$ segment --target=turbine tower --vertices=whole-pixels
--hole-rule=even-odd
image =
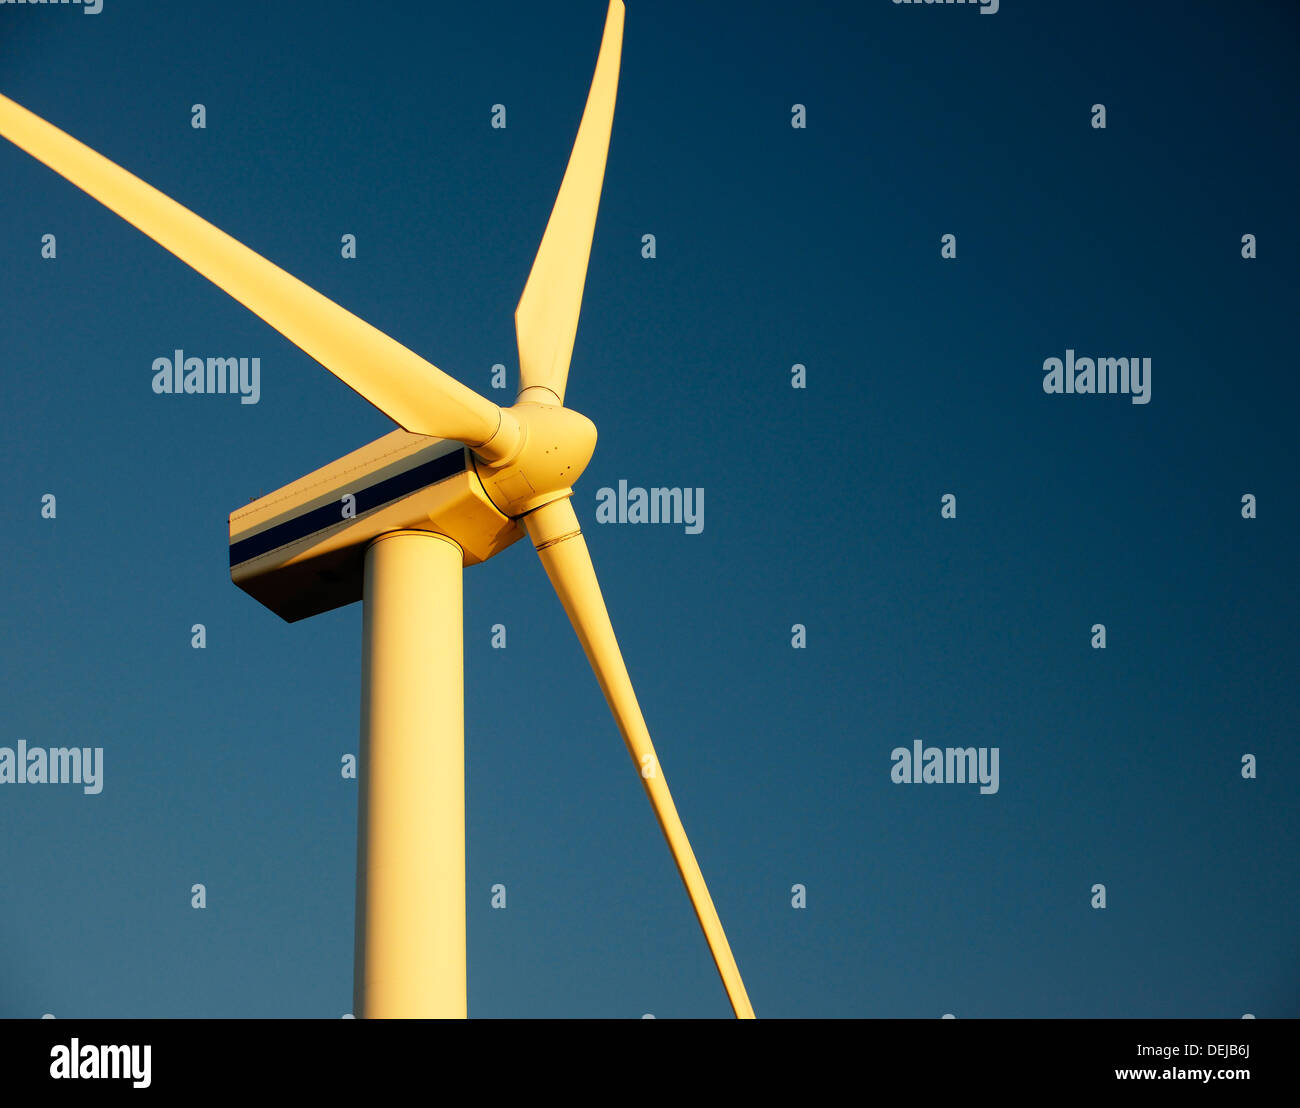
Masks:
[[[250,504],[230,516],[230,563],[233,582],[287,621],[296,621],[361,599],[363,605],[362,710],[354,1012],[363,1017],[466,1017],[466,951],[462,572],[528,536],[582,644],[678,867],[736,1016],[754,1016],[723,929],[668,789],[627,671],[570,497],[595,448],[596,427],[563,403],[607,157],[619,72],[625,5],[610,1],[595,72],[568,166],[515,315],[521,385],[513,406],[502,409],[142,181],[1,94],[0,133],[123,218],[235,298],[396,422],[402,428]]]

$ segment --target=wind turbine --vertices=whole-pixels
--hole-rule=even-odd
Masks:
[[[596,429],[589,419],[563,405],[612,127],[624,20],[623,0],[610,0],[594,77],[564,178],[515,315],[521,384],[513,407],[500,408],[142,181],[1,94],[0,134],[76,185],[223,289],[400,425],[399,429],[230,515],[230,563],[233,582],[290,622],[356,601],[363,601],[362,723],[354,1011],[365,1017],[466,1017],[466,958],[462,573],[465,566],[485,561],[527,534],[575,630],[626,744],[683,880],[736,1016],[754,1017],[734,958],[651,743],[570,498],[595,449]]]

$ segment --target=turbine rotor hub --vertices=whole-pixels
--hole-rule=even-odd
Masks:
[[[501,462],[489,462],[473,454],[476,472],[491,502],[507,517],[516,518],[549,502],[570,495],[572,486],[587,466],[593,454],[597,437],[595,425],[586,417],[559,404],[539,403],[531,399],[519,401],[507,410],[520,427],[518,448]],[[537,390],[534,395],[539,399],[550,390]]]

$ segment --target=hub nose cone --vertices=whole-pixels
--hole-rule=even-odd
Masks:
[[[506,465],[493,468],[475,457],[476,470],[490,499],[503,514],[515,518],[567,493],[589,464],[597,439],[597,431],[593,422],[582,414],[562,406],[523,401],[509,409],[523,430],[522,444],[516,456]]]

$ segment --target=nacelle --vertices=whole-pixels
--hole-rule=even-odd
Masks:
[[[468,449],[460,443],[397,430],[230,514],[230,573],[235,584],[290,623],[362,599],[365,548],[378,535],[395,530],[430,530],[454,539],[462,548],[466,565],[481,563],[521,538],[523,529],[496,508],[485,491]]]

